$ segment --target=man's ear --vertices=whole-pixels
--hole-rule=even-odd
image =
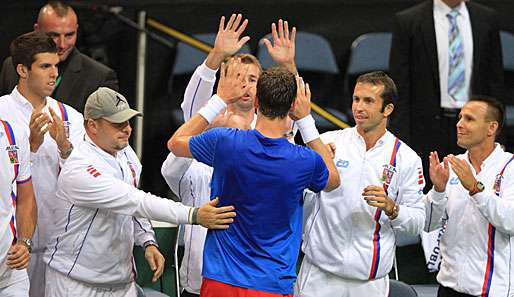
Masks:
[[[36,23],[34,23],[33,27],[34,31],[38,31],[39,27],[40,26]]]
[[[499,127],[499,123],[496,121],[492,121],[489,123],[488,132],[487,136],[495,136]]]
[[[27,67],[22,64],[18,64],[16,67],[16,71],[20,78],[22,78],[26,79],[28,75],[28,71],[29,71]]]
[[[394,110],[394,104],[392,103],[390,103],[385,106],[384,111],[383,113],[385,117],[387,117],[391,115]]]
[[[256,95],[254,102],[254,107],[257,111],[259,108],[259,100],[257,96]]]

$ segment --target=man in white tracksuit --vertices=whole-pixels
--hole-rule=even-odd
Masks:
[[[31,296],[44,296],[45,272],[46,268],[42,258],[51,236],[55,231],[54,213],[61,205],[56,202],[55,196],[59,171],[61,166],[73,149],[72,143],[76,143],[83,135],[83,118],[81,114],[71,107],[50,97],[56,82],[58,74],[57,66],[59,60],[57,47],[52,39],[43,32],[32,32],[20,36],[13,41],[10,48],[13,62],[19,76],[19,82],[11,94],[0,97],[0,117],[24,129],[30,143],[30,161],[32,165],[32,174],[35,194],[38,206],[38,221],[32,244],[32,255],[28,272],[31,285],[30,292]]]
[[[30,255],[30,241],[36,225],[37,215],[36,205],[31,178],[30,163],[30,155],[28,139],[23,130],[4,120],[0,120],[0,296],[7,297],[27,297],[29,293],[29,282],[26,269],[29,263]]]
[[[387,121],[394,108],[393,102],[397,96],[396,88],[393,81],[383,72],[375,72],[362,75],[358,78],[353,95],[352,110],[357,127],[324,133],[321,137],[324,143],[333,143],[335,147],[335,162],[341,178],[341,186],[330,193],[321,192],[319,199],[314,199],[314,209],[306,224],[302,249],[305,254],[295,290],[295,296],[310,297],[388,296],[389,288],[388,274],[392,267],[395,249],[395,231],[400,231],[419,234],[423,227],[425,216],[424,206],[421,200],[424,183],[421,160],[416,153],[392,134],[386,130]]]
[[[132,251],[134,243],[142,244],[148,230],[139,226],[139,218],[144,218],[170,222],[176,224],[199,224],[211,228],[227,228],[235,214],[232,207],[215,208],[217,200],[210,202],[199,208],[192,208],[173,201],[155,196],[137,189],[140,171],[140,165],[134,152],[128,145],[131,129],[129,120],[140,113],[130,108],[125,98],[120,94],[110,89],[102,87],[89,96],[85,108],[85,122],[86,134],[82,142],[76,147],[63,167],[58,182],[57,199],[66,206],[62,211],[56,214],[58,232],[55,240],[45,255],[44,261],[48,264],[46,290],[46,296],[69,296],[70,291],[79,296],[136,296]]]
[[[438,297],[455,296],[514,296],[514,259],[513,255],[514,241],[514,169],[513,154],[503,151],[500,144],[495,142],[496,136],[500,133],[504,119],[504,108],[500,102],[492,98],[472,97],[461,109],[457,126],[457,145],[468,150],[459,156],[447,155],[441,164],[437,152],[430,153],[430,177],[434,186],[426,196],[426,227],[429,231],[440,227],[443,214],[447,216],[446,230],[441,239],[440,246],[442,257],[441,267],[437,279],[440,285],[438,293]]]
[[[189,120],[211,97],[216,79],[216,73],[223,61],[237,52],[249,38],[241,36],[247,23],[247,19],[242,22],[242,15],[233,14],[225,26],[223,17],[222,17],[214,46],[207,58],[194,72],[185,91],[184,100],[181,105],[185,121]],[[177,157],[170,153],[162,166],[161,172],[171,189],[181,200],[186,205],[197,206],[209,201],[210,193],[210,184],[212,173],[212,168],[193,159]],[[203,249],[207,229],[200,226],[185,226],[184,239],[185,251],[180,270],[180,282],[185,291],[181,294],[185,296],[199,296],[202,279],[201,273],[202,269]],[[251,87],[241,100],[227,107],[227,112],[216,120],[216,125],[244,129],[249,129],[255,126],[254,102],[256,89],[256,84],[261,72],[261,66],[257,59],[249,54],[239,54],[234,57],[239,58],[243,64],[249,65],[246,75],[246,81]],[[293,28],[289,38],[288,22],[279,20],[277,33],[276,23],[272,25],[273,43],[266,41],[268,51],[275,62],[295,73],[294,53],[295,28]]]

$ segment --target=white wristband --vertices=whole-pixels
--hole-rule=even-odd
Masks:
[[[227,106],[225,102],[217,95],[216,94],[211,97],[211,98],[206,105],[199,110],[198,113],[207,120],[209,124],[215,119],[217,115],[223,111]]]
[[[313,117],[309,113],[309,115],[297,121],[296,122],[296,126],[297,125],[302,137],[304,143],[306,144],[320,137],[317,129],[315,125],[315,121]]]

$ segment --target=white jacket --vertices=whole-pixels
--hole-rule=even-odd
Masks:
[[[55,195],[57,188],[57,181],[60,169],[64,161],[60,158],[56,142],[47,132],[43,142],[36,153],[30,153],[30,158],[35,196],[38,209],[38,223],[33,238],[33,252],[38,253],[43,253],[51,237],[55,232],[55,228],[54,215],[62,205],[56,203]],[[30,135],[29,123],[33,108],[30,102],[21,95],[16,86],[11,94],[0,97],[0,118],[8,121],[21,128],[23,128],[27,137]],[[48,113],[48,107],[52,108],[63,121],[66,128],[69,132],[69,139],[75,147],[81,140],[84,134],[83,117],[80,113],[71,107],[56,100],[50,97],[46,97],[46,106],[42,109]]]
[[[115,287],[133,281],[132,252],[134,243],[141,244],[153,237],[153,232],[142,224],[141,217],[178,224],[187,223],[190,207],[143,192],[135,187],[139,183],[140,164],[133,150],[128,147],[117,153],[116,158],[99,148],[87,137],[75,148],[65,164],[59,177],[57,197],[68,207],[56,216],[58,231],[56,238],[50,245],[44,259],[50,267],[76,280],[88,283],[95,286]]]
[[[27,273],[25,269],[19,270],[9,268],[6,264],[7,253],[13,241],[16,231],[16,210],[15,203],[17,194],[16,185],[29,181],[31,177],[29,154],[30,151],[27,137],[23,129],[5,121],[0,120],[0,289],[27,278]]]
[[[395,248],[395,231],[407,232],[411,234],[420,234],[425,221],[425,210],[421,200],[424,183],[421,160],[417,154],[404,143],[400,142],[396,156],[393,152],[396,137],[387,131],[377,142],[375,146],[367,151],[364,140],[357,132],[356,128],[350,128],[325,133],[320,137],[324,143],[335,143],[336,148],[334,161],[339,172],[341,181],[340,187],[329,193],[321,192],[319,199],[315,199],[315,204],[312,215],[308,219],[305,228],[305,236],[302,248],[307,259],[313,264],[326,271],[347,279],[367,280],[381,278],[388,274],[392,266]],[[391,175],[388,196],[400,204],[399,216],[391,221],[383,212],[379,213],[379,226],[375,220],[377,208],[368,205],[361,194],[367,185],[383,185],[386,172]]]
[[[170,188],[179,198],[183,204],[195,207],[199,207],[210,200],[210,185],[213,169],[210,167],[193,159],[177,157],[170,153],[162,166],[161,171],[163,176]],[[185,251],[180,270],[180,280],[181,286],[191,293],[199,294],[202,281],[202,276],[203,250],[207,229],[201,226],[184,225],[184,244]]]
[[[496,144],[496,148],[484,161],[478,174],[472,169],[476,179],[484,184],[485,188],[484,192],[469,196],[468,192],[461,184],[455,173],[450,169],[450,177],[445,192],[439,193],[432,189],[425,197],[427,216],[426,228],[430,231],[440,227],[441,218],[447,212],[447,228],[440,242],[442,259],[441,267],[437,279],[440,284],[466,294],[486,296],[514,296],[514,255],[513,251],[514,243],[513,239],[514,231],[514,161],[504,167],[513,155],[502,150],[500,145]],[[495,192],[495,184],[499,179],[500,172],[505,167],[500,183],[500,188],[497,196]],[[457,157],[469,163],[468,152]]]

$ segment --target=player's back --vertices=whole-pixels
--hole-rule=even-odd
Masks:
[[[207,157],[214,169],[211,187],[211,197],[220,197],[221,205],[233,205],[236,209],[237,217],[227,230],[208,232],[205,248],[203,275],[208,278],[243,287],[278,293],[292,293],[295,277],[295,266],[301,239],[301,225],[303,213],[303,189],[309,188],[317,192],[324,188],[328,177],[328,172],[320,156],[308,148],[292,144],[285,138],[267,138],[255,130],[244,131],[233,129],[213,129],[206,133],[216,136],[208,139],[216,139],[215,143],[209,143],[214,150],[213,154]],[[192,151],[195,158],[202,154],[202,150],[196,150],[197,146],[193,144]]]

